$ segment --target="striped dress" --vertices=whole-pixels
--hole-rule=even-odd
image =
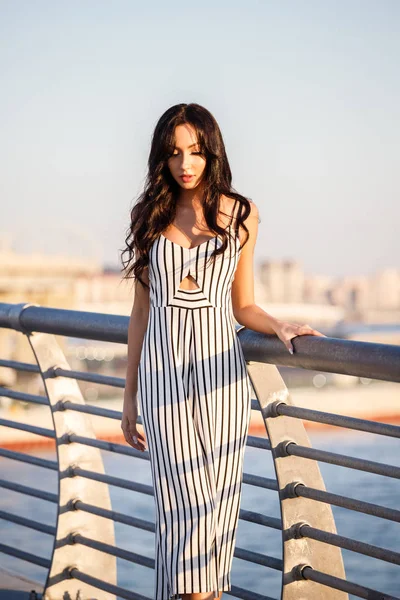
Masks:
[[[214,592],[214,596],[231,589],[230,577],[242,489],[243,459],[251,412],[251,384],[235,325],[232,309],[231,288],[241,250],[236,227],[224,253],[218,256],[214,264],[208,260],[214,248],[223,243],[218,235],[190,249],[181,246],[160,235],[152,245],[149,257],[150,308],[148,325],[144,336],[138,371],[138,401],[150,457],[155,501],[155,600],[177,600],[181,594]],[[180,282],[188,275],[192,275],[198,285],[197,289],[179,290]],[[232,220],[227,233],[232,233]]]

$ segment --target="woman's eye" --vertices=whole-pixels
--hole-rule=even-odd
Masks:
[[[190,153],[196,155],[200,155],[203,154],[199,151],[195,152]],[[177,151],[176,153],[172,153],[171,156],[178,156],[179,154]]]

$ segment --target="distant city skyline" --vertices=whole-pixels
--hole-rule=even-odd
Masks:
[[[325,327],[344,322],[382,325],[391,323],[394,327],[391,332],[398,334],[400,330],[395,324],[400,322],[400,269],[384,269],[369,277],[361,275],[338,278],[326,275],[307,274],[297,261],[265,260],[255,272],[254,288],[255,302],[276,317],[298,322],[314,322]],[[44,254],[19,254],[0,246],[0,302],[27,302],[61,308],[68,307],[78,310],[130,315],[135,291],[132,280],[123,280],[118,270],[104,269],[100,262],[83,257],[73,258],[60,255],[48,256]]]
[[[395,0],[337,2],[312,0],[293,2],[203,2],[201,8],[161,2],[141,3],[126,0],[60,3],[18,0],[11,2],[0,1],[0,33],[2,38],[0,116],[1,206],[0,237],[12,239],[15,251],[72,251],[117,267],[129,222],[130,209],[143,184],[151,135],[157,120],[171,104],[196,101],[211,110],[221,127],[233,174],[233,187],[258,204],[261,222],[254,260],[297,260],[306,273],[334,276],[369,275],[386,267],[400,268],[399,222],[400,135],[400,3]]]

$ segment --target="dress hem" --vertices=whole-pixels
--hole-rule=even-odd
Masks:
[[[201,590],[195,589],[197,590],[187,590],[182,592],[178,592],[168,597],[166,600],[181,600],[182,594],[196,594],[203,593],[201,594],[212,593],[216,591],[214,590]],[[224,592],[231,591],[231,584],[226,584],[222,586],[222,588],[218,590],[218,593]],[[218,594],[217,596],[213,596],[218,599]]]

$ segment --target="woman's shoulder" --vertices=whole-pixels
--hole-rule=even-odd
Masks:
[[[230,198],[222,195],[223,204],[224,202],[225,209],[224,209],[226,213],[232,215],[236,219],[239,213],[240,205],[234,198]],[[250,212],[246,220],[250,218],[254,218],[259,220],[259,211],[257,205],[249,198],[246,199],[249,201],[250,207]],[[237,207],[235,208],[236,203]]]
[[[248,218],[256,218],[258,221],[259,217],[259,211],[257,205],[250,199],[248,199],[250,204],[250,208],[251,208]]]

